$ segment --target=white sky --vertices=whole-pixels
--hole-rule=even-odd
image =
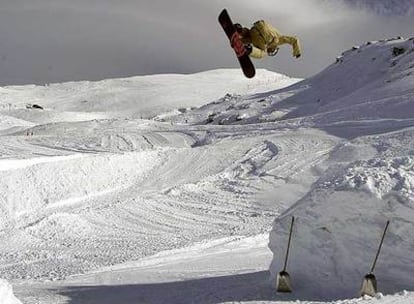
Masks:
[[[249,25],[259,19],[266,19],[284,33],[296,35],[301,39],[303,47],[303,58],[297,60],[291,57],[289,47],[282,48],[278,56],[255,62],[256,66],[298,77],[306,77],[318,72],[329,64],[344,50],[367,41],[398,36],[414,36],[414,18],[404,17],[380,17],[332,5],[330,1],[314,0],[248,0],[176,0],[172,1],[158,0],[122,0],[118,1],[100,0],[75,0],[71,1],[57,0],[0,0],[0,85],[57,82],[73,80],[96,80],[108,78],[161,73],[190,73],[216,68],[239,67],[236,60],[217,21],[217,16],[222,8],[228,9],[234,21]]]

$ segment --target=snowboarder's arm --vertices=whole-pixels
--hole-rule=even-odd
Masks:
[[[285,44],[289,44],[292,46],[293,56],[296,57],[300,57],[301,55],[301,47],[299,41],[296,37],[290,36],[286,36],[284,35],[279,38],[279,45]]]

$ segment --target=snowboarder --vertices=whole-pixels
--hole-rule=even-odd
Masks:
[[[293,56],[297,58],[301,57],[301,49],[299,41],[296,37],[283,35],[280,32],[267,22],[263,20],[259,20],[249,29],[238,23],[234,24],[235,27],[241,38],[250,57],[255,58],[262,58],[266,56],[266,54],[270,56],[276,56],[280,46],[284,44],[289,44],[292,46]]]

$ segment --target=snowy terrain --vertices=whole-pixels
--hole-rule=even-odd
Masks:
[[[322,72],[303,81],[263,70],[252,80],[244,79],[239,70],[218,70],[189,75],[159,75],[93,82],[79,82],[38,86],[13,86],[0,88],[0,279],[1,304],[19,303],[12,293],[23,303],[319,303],[350,303],[401,304],[414,303],[414,147],[414,40],[393,39],[388,41],[374,41],[347,50]],[[356,299],[363,276],[369,271],[386,220],[392,221],[375,271],[381,293],[374,298]],[[294,285],[293,294],[283,295],[275,293],[274,280],[282,266],[291,215],[297,217],[288,268]]]

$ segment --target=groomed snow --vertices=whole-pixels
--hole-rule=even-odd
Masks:
[[[315,303],[342,303],[408,304],[414,302],[413,210],[414,120],[413,98],[414,68],[414,40],[394,39],[367,43],[344,52],[337,61],[319,74],[302,81],[263,70],[252,80],[244,79],[239,70],[219,70],[190,75],[159,75],[104,81],[0,88],[1,118],[5,117],[0,138],[0,238],[0,276],[13,284],[16,296],[25,303]],[[386,220],[392,221],[375,271],[380,293],[373,299],[356,299],[364,275],[369,272]],[[276,294],[274,278],[282,266],[291,214],[297,217],[288,267],[295,290],[289,295]],[[44,110],[26,108],[26,103],[43,105]]]

